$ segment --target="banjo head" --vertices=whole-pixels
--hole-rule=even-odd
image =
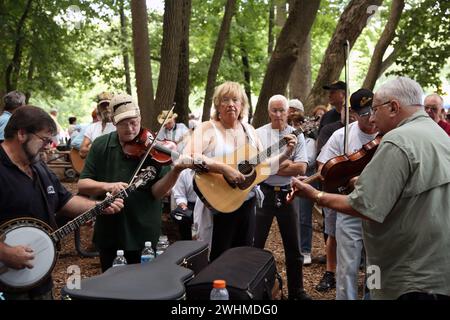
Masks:
[[[0,228],[0,232],[4,237],[4,242],[10,246],[19,246],[17,245],[27,246],[33,249],[34,259],[30,261],[34,267],[30,269],[26,268],[19,270],[8,268],[4,271],[0,272],[0,282],[13,290],[18,290],[18,291],[31,289],[47,278],[50,274],[56,262],[57,253],[54,243],[49,235],[49,226],[36,219],[26,219],[22,218],[13,220]],[[0,262],[0,269],[3,265]]]

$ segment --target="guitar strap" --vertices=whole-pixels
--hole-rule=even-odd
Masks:
[[[42,183],[42,180],[40,176],[40,170],[36,167],[38,166],[32,166],[33,172],[34,172],[41,192],[41,196],[43,197],[44,202],[47,213],[48,213],[50,226],[55,230],[59,229],[58,228],[58,225],[57,225],[54,213],[51,213],[49,209],[48,201],[46,193]]]
[[[247,130],[245,125],[243,124],[245,123],[240,122],[247,137],[247,139],[251,145],[252,145],[259,151],[258,145],[251,135],[249,131],[250,130]]]

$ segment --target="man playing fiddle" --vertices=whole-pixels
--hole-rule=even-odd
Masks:
[[[336,300],[355,300],[358,296],[358,274],[362,250],[363,246],[361,220],[360,218],[346,215],[332,210],[327,219],[335,218],[335,222],[327,224],[334,226],[333,230],[327,230],[329,237],[335,238],[336,246],[336,258],[337,266],[332,266],[327,262],[327,271],[322,280],[322,285],[333,284],[331,278],[334,267],[336,268]],[[375,124],[369,121],[370,115],[370,108],[372,104],[373,94],[370,90],[364,89],[360,89],[351,95],[350,100],[351,108],[350,112],[356,121],[351,123],[348,128],[348,154],[356,152],[365,144],[373,140],[377,134]],[[338,156],[345,154],[344,147],[344,127],[334,132],[328,141],[322,149],[317,159],[320,171],[324,164],[329,160]]]
[[[379,279],[368,283],[372,299],[431,300],[450,300],[450,273],[448,273],[448,261],[450,261],[450,214],[450,142],[446,134],[425,112],[422,104],[423,90],[417,82],[406,77],[399,77],[382,85],[374,95],[370,118],[383,136],[380,144],[372,159],[359,176],[354,189],[348,196],[321,192],[295,178],[291,179],[297,195],[314,199],[319,205],[332,208],[348,215],[363,218],[363,233],[368,263],[373,271],[369,279]]]
[[[138,189],[129,195],[124,201],[125,206],[122,213],[111,219],[101,216],[97,218],[94,233],[94,242],[99,250],[102,272],[110,267],[118,249],[123,249],[128,263],[140,263],[140,255],[146,241],[151,241],[154,247],[159,237],[161,228],[161,199],[173,186],[182,170],[190,166],[186,161],[177,161],[171,171],[169,166],[162,167],[149,156],[145,161],[142,169],[151,166],[156,170],[156,177],[147,183],[145,187]],[[113,112],[113,121],[118,131],[97,138],[93,143],[78,183],[80,193],[102,198],[108,193],[115,193],[127,187],[141,159],[131,158],[124,153],[124,146],[134,140],[141,131],[141,120],[139,107],[129,95],[120,94],[113,97],[110,104]]]

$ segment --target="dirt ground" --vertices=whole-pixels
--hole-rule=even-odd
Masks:
[[[70,235],[61,242],[61,250],[57,264],[52,274],[55,285],[55,299],[61,299],[60,290],[66,283],[68,276],[67,268],[72,265],[76,265],[80,267],[82,279],[97,275],[101,273],[99,258],[95,257],[92,258],[79,256],[74,245],[74,237]],[[314,215],[313,230],[313,248],[312,252],[313,258],[313,264],[303,267],[304,277],[304,284],[306,292],[314,299],[329,300],[333,300],[335,296],[335,289],[325,293],[318,292],[314,288],[320,280],[325,270],[325,264],[314,264],[314,257],[325,254],[325,250],[322,232],[322,220],[320,215]],[[273,253],[277,263],[277,268],[283,279],[284,293],[287,297],[285,261],[283,246],[276,222],[274,221],[265,247]],[[177,236],[174,230],[176,230],[173,224],[168,220],[168,215],[163,214],[163,233],[167,234],[170,241],[175,240]],[[85,226],[81,228],[81,240],[82,248],[87,249],[91,246],[92,228]],[[76,182],[65,182],[64,185],[73,192],[76,193]]]

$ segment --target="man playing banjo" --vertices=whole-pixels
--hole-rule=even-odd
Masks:
[[[24,217],[30,217],[56,228],[54,214],[60,213],[73,218],[90,209],[96,205],[95,201],[79,196],[74,196],[64,188],[57,178],[39,158],[39,153],[48,148],[56,131],[56,125],[49,115],[40,108],[32,106],[25,106],[18,109],[11,117],[5,129],[5,141],[0,147],[0,225],[13,219]],[[5,243],[4,234],[0,228],[0,277],[8,269],[23,269],[36,267],[33,260],[38,253],[31,248],[35,243],[28,242],[17,246],[10,246]],[[17,299],[52,299],[52,277],[47,277],[36,286],[26,291],[17,292],[3,287],[0,280],[0,289],[6,300]],[[101,214],[114,214],[120,212],[123,207],[123,200],[117,197]]]

